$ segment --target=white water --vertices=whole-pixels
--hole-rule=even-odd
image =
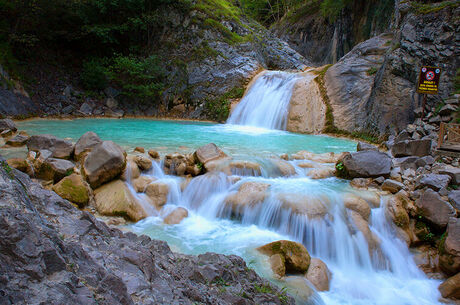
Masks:
[[[392,225],[385,217],[385,197],[381,201],[381,207],[373,209],[369,220],[370,228],[380,241],[380,247],[370,251],[366,240],[360,231],[353,229],[342,199],[344,194],[353,193],[368,199],[368,192],[360,192],[353,189],[344,181],[334,178],[315,180],[306,177],[305,172],[309,170],[296,167],[297,176],[287,177],[275,177],[265,174],[260,177],[242,176],[240,181],[232,183],[233,178],[221,172],[209,173],[192,179],[182,192],[180,186],[184,179],[163,174],[160,164],[154,162],[152,170],[146,174],[168,184],[171,190],[167,203],[160,212],[156,212],[131,227],[135,231],[168,241],[173,250],[193,254],[209,251],[240,255],[263,276],[270,278],[281,286],[287,286],[290,293],[298,296],[297,304],[314,304],[385,305],[392,304],[411,305],[438,304],[439,293],[437,287],[440,282],[428,279],[416,266],[406,245],[397,238]],[[260,255],[253,249],[266,243],[282,239],[288,239],[301,242],[305,245],[312,257],[317,257],[323,260],[332,272],[331,289],[327,292],[314,293],[311,297],[306,283],[299,287],[298,279],[290,279],[286,282],[274,279],[267,263],[267,257]],[[243,183],[250,181],[270,184],[269,194],[263,202],[232,211],[224,202],[227,196],[236,192]],[[327,213],[320,217],[311,217],[304,213],[297,213],[284,206],[277,196],[281,194],[290,194],[295,197],[308,197],[308,204],[319,204],[326,207]],[[162,218],[177,205],[189,209],[190,216],[178,225],[166,226],[162,224]],[[264,162],[261,173],[273,173],[268,162]],[[137,194],[138,200],[148,200],[141,194]],[[296,162],[290,162],[295,167]]]
[[[286,128],[289,105],[292,93],[292,89],[295,83],[301,76],[297,73],[293,73],[273,71],[267,71],[258,77],[232,113],[227,121],[228,124],[245,125],[270,129],[274,129],[285,130]]]

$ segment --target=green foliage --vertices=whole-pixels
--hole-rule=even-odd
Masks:
[[[206,106],[206,111],[209,117],[214,120],[219,121],[224,121],[228,118],[230,111],[230,107],[231,99],[240,98],[244,95],[244,88],[235,87],[219,98],[211,101],[207,101]]]
[[[437,12],[445,8],[447,8],[454,9],[460,5],[458,1],[452,0],[454,1],[446,1],[434,3],[424,3],[416,1],[412,1],[411,4],[412,9],[414,10],[416,14],[421,14],[421,15],[430,13]]]
[[[335,20],[343,9],[352,1],[350,0],[324,0],[321,4],[321,12],[324,17],[328,18],[331,22],[335,21]]]
[[[110,80],[112,81],[122,89],[122,94],[129,97],[134,98],[142,102],[151,101],[160,97],[164,86],[162,82],[164,75],[164,73],[161,67],[159,58],[155,56],[150,56],[146,58],[138,58],[131,56],[119,56],[114,59],[112,64],[108,67],[108,75]]]
[[[238,35],[238,34],[231,31],[220,22],[214,19],[209,18],[204,21],[203,25],[208,28],[211,29],[218,29],[225,39],[226,42],[230,44],[234,44],[242,42],[243,40],[242,36]]]
[[[454,94],[460,94],[460,68],[457,68],[456,75],[454,83]]]
[[[303,0],[241,0],[241,5],[245,13],[261,23],[267,26],[269,26],[274,23],[280,21],[283,16],[290,11],[294,11],[295,8],[299,7],[306,2],[310,2],[310,0],[307,1]],[[311,0],[311,2],[317,2],[317,0]]]
[[[101,90],[107,87],[108,82],[107,75],[107,68],[98,60],[91,60],[83,63],[82,71],[80,75],[80,81],[85,89],[94,90]]]
[[[377,68],[373,67],[369,68],[366,72],[366,74],[370,76],[375,74],[378,70]]]

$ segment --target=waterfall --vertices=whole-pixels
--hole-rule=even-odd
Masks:
[[[227,124],[244,125],[272,129],[286,130],[288,111],[293,88],[297,80],[302,77],[300,73],[293,73],[273,71],[266,71],[259,75],[240,102],[234,110],[227,121]]]

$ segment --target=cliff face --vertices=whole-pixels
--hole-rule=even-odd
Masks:
[[[349,4],[336,16],[325,17],[320,10],[322,1],[308,1],[303,5],[294,9],[286,14],[281,21],[273,26],[272,29],[275,34],[288,42],[291,47],[317,65],[330,64],[336,62],[347,53],[356,45],[365,40],[389,30],[393,12],[394,4],[394,0],[359,0],[357,1],[349,1]]]

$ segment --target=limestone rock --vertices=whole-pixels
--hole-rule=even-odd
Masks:
[[[56,183],[66,176],[72,174],[75,165],[70,161],[62,159],[52,158],[48,158],[44,161],[42,163],[39,159],[34,162],[35,172],[35,176],[40,179],[47,180],[52,180]]]
[[[284,258],[286,272],[299,273],[305,273],[308,269],[311,259],[309,254],[306,248],[301,244],[296,242],[284,240],[279,240],[260,247],[256,249],[266,255],[270,256],[278,254]]]
[[[409,216],[406,209],[408,205],[409,199],[405,196],[400,193],[394,196],[393,196],[388,199],[387,204],[385,208],[385,214],[389,216],[389,217],[393,222],[396,226],[406,231],[409,227]]]
[[[146,195],[148,196],[154,206],[158,209],[159,209],[164,205],[166,204],[169,191],[169,187],[167,184],[159,182],[155,182],[148,184],[145,190]]]
[[[350,185],[355,188],[360,188],[364,189],[368,188],[373,181],[373,179],[371,178],[355,178],[350,181]]]
[[[245,206],[250,206],[259,203],[263,202],[267,196],[267,191],[270,186],[269,184],[257,182],[244,182],[240,187],[238,191],[234,194],[229,195],[225,200],[227,204],[231,206],[233,212],[239,211],[239,209]]]
[[[138,155],[134,157],[134,161],[137,165],[142,171],[149,170],[152,166],[152,161],[147,157],[140,155]]]
[[[83,153],[91,151],[95,146],[102,142],[102,141],[96,133],[89,131],[82,135],[79,139],[75,145],[74,155],[76,160],[80,160],[81,156],[82,157]]]
[[[272,162],[272,163],[279,173],[280,176],[291,176],[296,174],[296,172],[294,166],[288,162],[284,161],[286,160],[280,160],[274,159],[270,161]]]
[[[134,152],[145,153],[145,151],[144,147],[135,147],[134,150]]]
[[[382,187],[381,185],[382,190],[387,191],[393,194],[397,193],[398,192],[405,187],[403,183],[394,180],[388,179],[386,179],[382,185]]]
[[[369,151],[363,151],[351,153],[346,153],[339,162],[342,162],[344,170],[343,173],[338,172],[339,175],[344,175],[353,178],[363,177],[364,178],[376,178],[382,176],[389,176],[391,169],[391,160],[389,156],[382,152],[367,150]]]
[[[272,271],[279,277],[283,277],[286,273],[285,260],[283,255],[279,254],[275,254],[270,256],[269,260]]]
[[[165,220],[163,220],[165,224],[173,225],[174,224],[179,224],[184,218],[188,217],[188,213],[187,209],[180,207],[178,207],[176,208],[163,219]]]
[[[343,200],[344,200],[344,206],[349,209],[354,211],[361,215],[366,221],[368,221],[371,211],[371,209],[368,203],[363,199],[353,194],[346,194]]]
[[[227,156],[224,152],[217,147],[214,143],[210,143],[201,147],[196,150],[195,155],[199,162],[200,162],[205,165],[209,162],[224,158],[228,157]]]
[[[145,190],[148,184],[149,184],[155,180],[155,179],[150,177],[144,176],[137,177],[139,178],[133,180],[132,184],[134,188],[136,191],[137,192],[143,193]]]
[[[320,163],[334,163],[343,155],[341,154],[337,154],[333,152],[318,154],[312,153],[308,151],[299,151],[291,156],[292,159],[297,160],[309,160]]]
[[[449,191],[448,197],[449,201],[455,209],[460,210],[460,190],[455,190],[450,192]]]
[[[111,141],[103,141],[95,146],[85,159],[82,168],[85,177],[93,189],[103,184],[112,180],[121,174],[126,165],[126,154],[120,146]]]
[[[347,213],[351,222],[353,229],[362,233],[367,243],[370,252],[372,253],[377,248],[379,244],[379,240],[378,239],[370,230],[368,222],[358,213],[352,210],[348,210]]]
[[[310,265],[307,272],[305,276],[313,285],[317,291],[328,291],[330,288],[330,282],[332,275],[327,266],[323,261],[317,258],[312,258]]]
[[[333,177],[335,174],[335,168],[333,167],[326,166],[322,166],[320,167],[311,169],[305,174],[309,177],[313,179],[324,179],[329,177]]]
[[[322,197],[314,197],[292,193],[282,193],[277,195],[277,199],[282,203],[281,207],[293,213],[297,214],[306,215],[309,219],[320,218],[327,214],[328,210],[328,205],[327,207],[328,200],[326,196]]]
[[[70,158],[73,153],[74,149],[74,145],[69,141],[58,138],[52,135],[43,134],[41,135],[35,135],[30,137],[27,142],[27,146],[30,151],[38,151],[44,149],[48,150],[52,152],[52,157],[57,158],[66,158],[66,159]]]
[[[446,298],[459,299],[460,299],[460,273],[456,274],[456,275],[449,278],[442,283],[438,288],[441,293],[442,297]]]
[[[94,191],[97,211],[102,215],[111,216],[122,216],[136,222],[148,216],[145,210],[139,202],[132,195],[124,182],[120,180],[115,180],[104,185],[98,188]]]
[[[52,187],[53,191],[63,198],[68,200],[76,204],[81,208],[87,205],[90,199],[91,193],[91,189],[82,176],[74,173],[69,176],[65,177]]]
[[[442,199],[439,194],[435,192],[431,189],[428,189],[424,192],[423,192],[419,199],[416,200],[416,205],[417,209],[421,215],[432,223],[439,228],[442,229],[446,227],[449,221],[449,217],[455,217],[456,213],[455,209],[447,202]]]
[[[248,161],[231,161],[229,165],[232,175],[245,176],[260,176],[261,174],[261,167],[259,163]]]
[[[159,153],[156,151],[151,149],[151,150],[148,151],[149,156],[154,159],[159,159],[160,157]]]

